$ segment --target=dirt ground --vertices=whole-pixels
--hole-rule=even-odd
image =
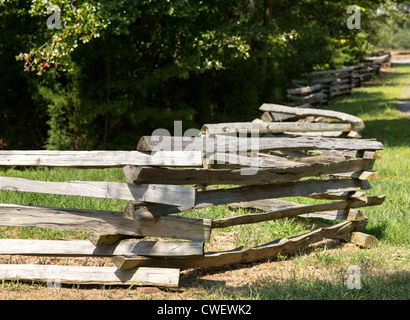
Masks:
[[[203,269],[195,269],[181,270],[179,287],[174,289],[166,288],[129,286],[75,285],[66,285],[62,284],[60,288],[49,287],[45,284],[8,281],[2,282],[0,286],[0,300],[148,300],[152,299],[159,300],[195,300],[207,295],[210,288],[221,287],[224,295],[233,296],[240,294],[240,291],[253,286],[258,286],[258,280],[264,281],[274,273],[280,273],[284,282],[290,276],[295,268],[295,262],[291,259],[282,259],[280,260],[264,260],[259,262],[247,264],[239,264],[226,267]],[[109,258],[59,257],[43,257],[2,255],[0,263],[23,264],[41,264],[91,266],[114,266]],[[361,249],[354,245],[336,240],[324,240],[311,246],[305,250],[304,255],[314,255],[317,249],[325,246],[328,253],[344,250],[353,251]],[[321,270],[312,267],[302,271],[316,277],[327,277]],[[221,297],[209,297],[219,299],[225,299]]]
[[[410,65],[410,50],[403,50],[399,51],[394,51],[390,54],[392,54],[392,63],[403,64]],[[410,119],[410,95],[407,93],[397,104],[401,112]],[[409,83],[409,88],[408,92],[410,92],[410,85]]]

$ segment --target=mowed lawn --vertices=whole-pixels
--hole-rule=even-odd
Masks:
[[[362,118],[366,126],[363,132],[363,138],[374,138],[383,143],[385,148],[381,153],[381,159],[376,161],[374,169],[379,171],[381,179],[370,181],[373,189],[368,191],[368,195],[386,194],[386,199],[383,205],[375,207],[363,208],[364,214],[370,218],[367,231],[382,241],[398,245],[410,245],[410,118],[398,110],[396,103],[398,99],[410,99],[410,66],[402,65],[394,65],[394,73],[385,73],[375,82],[364,87],[356,89],[351,97],[342,98],[328,108],[346,112]]]
[[[379,247],[374,249],[361,249],[341,243],[331,247],[321,246],[310,252],[303,252],[287,257],[282,257],[253,267],[259,270],[258,276],[249,276],[248,281],[234,288],[221,285],[210,286],[201,278],[204,274],[199,273],[198,278],[190,281],[191,288],[184,294],[163,293],[162,298],[219,299],[410,299],[408,287],[410,276],[409,270],[410,216],[410,134],[409,119],[398,111],[395,104],[399,98],[410,98],[410,66],[393,66],[372,82],[354,90],[352,95],[337,99],[325,108],[349,113],[363,119],[366,126],[363,132],[363,138],[374,138],[383,143],[386,148],[380,152],[382,158],[376,161],[375,170],[379,170],[380,180],[371,180],[372,189],[366,192],[369,196],[385,194],[387,200],[380,206],[360,209],[369,219],[369,224],[364,232],[371,234],[379,239]],[[284,219],[247,226],[238,226],[214,231],[213,236],[217,241],[207,245],[206,250],[222,250],[229,246],[253,246],[265,243],[278,238],[296,235],[308,231],[312,227],[301,223],[298,219]],[[127,201],[5,191],[0,191],[0,203],[24,204],[59,207],[122,211]],[[55,168],[0,168],[0,175],[38,180],[59,181],[82,180],[126,182],[121,169],[88,170]],[[87,233],[81,232],[9,227],[0,226],[0,238],[62,239],[86,239]],[[185,215],[219,218],[231,215],[226,205],[183,214]],[[358,266],[361,271],[361,289],[349,289],[346,285],[346,269],[352,265]],[[248,266],[231,271],[245,273]],[[3,282],[2,289],[11,290],[7,285]],[[314,224],[320,221],[312,220]]]

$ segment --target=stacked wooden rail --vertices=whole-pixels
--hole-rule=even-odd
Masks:
[[[124,256],[161,257],[203,256],[203,241],[209,241],[211,225],[210,219],[198,219],[170,216],[152,220],[129,220],[120,212],[66,208],[44,207],[13,204],[0,204],[0,225],[6,226],[27,227],[83,231],[89,232],[89,240],[66,240],[0,239],[0,255],[24,255],[86,257],[114,257],[118,255]],[[181,206],[194,206],[196,202],[196,190],[173,185],[124,183],[97,181],[71,181],[59,182],[39,181],[10,177],[0,177],[0,189],[18,192],[30,192],[139,201],[143,203],[169,204]],[[168,167],[187,166],[197,167],[202,165],[202,154],[198,152],[165,152],[147,153],[134,151],[0,151],[0,166],[41,166],[87,168],[102,168],[123,167],[127,165],[144,166],[164,166]],[[0,264],[0,278],[33,281],[57,281],[61,283],[130,285],[151,285],[167,287],[177,287],[179,282],[179,270],[175,268],[139,268],[131,270],[122,270],[115,267],[106,267],[22,264]],[[180,240],[178,241],[146,241],[141,239],[148,236]]]
[[[36,181],[0,176],[0,189],[24,192],[38,192],[129,200],[121,212],[41,207],[13,204],[0,204],[0,225],[89,231],[89,240],[36,240],[0,239],[0,255],[110,256],[116,267],[84,267],[0,264],[0,278],[44,281],[54,276],[62,283],[96,283],[177,286],[181,269],[201,267],[216,267],[239,263],[247,263],[294,252],[324,239],[346,237],[364,229],[368,221],[359,208],[382,204],[384,196],[368,197],[364,191],[372,188],[368,180],[379,176],[372,168],[383,145],[375,140],[357,138],[364,125],[362,120],[347,114],[333,111],[265,104],[259,110],[269,114],[276,112],[297,117],[322,117],[326,122],[269,122],[258,119],[252,122],[205,124],[197,136],[144,136],[139,141],[137,151],[110,152],[106,151],[0,151],[0,165],[37,166],[59,166],[83,168],[121,167],[129,183],[77,181],[59,182]],[[292,217],[340,220],[337,224],[323,226],[302,235],[280,239],[255,247],[213,252],[205,250],[205,245],[211,241],[211,230]],[[224,205],[227,209],[250,208],[259,212],[231,215],[218,219],[185,216],[183,212]],[[305,197],[328,200],[321,204],[303,205],[281,199],[288,197]]]
[[[309,81],[296,81],[293,88],[287,89],[287,98],[289,102],[288,105],[292,106],[307,105],[305,104],[314,105],[318,105],[327,104],[328,100],[327,96],[325,92],[326,85],[323,83],[315,83],[312,80],[312,85],[308,85]]]
[[[381,67],[386,66],[390,66],[391,54],[387,52],[383,52],[379,53],[376,53],[361,60],[362,64],[363,64],[369,68],[370,76],[378,75],[380,72]]]
[[[216,252],[205,252],[203,257],[187,259],[135,257],[115,257],[113,260],[119,268],[174,266],[180,268],[215,267],[238,263],[246,263],[293,252],[325,238],[339,238],[353,233],[358,238],[357,232],[365,228],[368,220],[358,208],[382,204],[385,196],[367,197],[364,191],[371,188],[368,180],[379,176],[372,166],[379,155],[376,151],[383,148],[382,144],[374,140],[358,139],[360,130],[365,126],[360,119],[344,113],[310,108],[296,108],[278,105],[264,104],[260,109],[265,113],[280,113],[298,117],[309,116],[342,121],[337,123],[268,122],[257,119],[252,122],[205,124],[201,130],[201,135],[196,137],[144,136],[139,141],[138,150],[154,152],[179,147],[203,151],[206,155],[203,168],[185,168],[181,169],[127,166],[124,171],[129,181],[136,183],[190,184],[200,186],[195,207],[181,207],[153,204],[130,203],[124,212],[130,219],[142,216],[153,219],[161,216],[226,204],[231,208],[254,208],[261,212],[231,216],[211,221],[213,229],[293,217],[311,217],[344,221],[335,225],[322,227],[303,235],[282,239],[277,239],[261,246]],[[302,205],[279,199],[286,197],[308,197],[335,201],[312,205]],[[218,189],[214,185],[236,184],[236,188]],[[259,133],[257,138],[251,135],[255,130]],[[254,167],[258,169],[253,171],[241,170]],[[238,152],[226,152],[234,147]],[[332,137],[326,137],[330,132]]]
[[[362,59],[359,64],[345,68],[307,73],[303,74],[303,79],[292,81],[291,87],[287,89],[287,98],[289,106],[309,105],[316,106],[326,105],[335,97],[352,93],[353,88],[360,87],[363,83],[371,80],[372,78],[380,73],[380,68],[390,64],[391,55],[388,53],[381,52]]]

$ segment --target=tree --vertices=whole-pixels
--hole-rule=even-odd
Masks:
[[[0,0],[2,28],[11,32],[0,39],[0,53],[9,64],[7,76],[0,88],[4,92],[8,82],[16,81],[14,88],[23,83],[25,97],[30,101],[32,112],[24,117],[24,122],[37,118],[41,143],[51,149],[134,148],[140,136],[161,127],[172,131],[174,120],[182,120],[185,126],[198,128],[205,122],[230,121],[245,121],[258,116],[258,106],[264,102],[281,102],[289,81],[298,78],[301,73],[352,64],[371,51],[377,22],[388,18],[376,13],[382,4],[392,4],[387,0],[378,3],[368,0],[355,1],[360,8],[361,30],[349,30],[346,25],[350,1],[286,0],[197,1],[177,0],[99,0],[33,0],[29,3],[19,0]],[[14,108],[5,107],[3,114],[10,118]],[[19,105],[16,99],[9,98],[5,103]],[[22,124],[16,124],[16,129],[8,132],[20,132]],[[11,72],[12,68],[19,69],[17,73]]]
[[[232,2],[228,4],[215,1],[204,3],[192,3],[186,0],[174,1],[93,1],[60,1],[54,2],[62,11],[61,29],[47,29],[46,23],[36,31],[36,35],[44,34],[43,44],[38,43],[17,57],[25,63],[25,70],[47,78],[49,86],[40,90],[49,105],[50,129],[49,148],[77,147],[81,146],[90,147],[97,141],[102,141],[101,147],[107,147],[108,132],[121,122],[126,126],[140,127],[152,117],[156,116],[161,109],[170,116],[182,115],[184,119],[192,117],[193,109],[185,106],[179,106],[184,110],[173,110],[172,106],[157,108],[156,96],[171,79],[186,79],[190,73],[201,73],[211,70],[221,69],[231,60],[247,58],[248,46],[235,31],[236,25],[231,19],[237,7]],[[35,17],[42,17],[45,22],[50,13],[47,9],[51,2],[46,0],[34,2],[29,13]],[[52,136],[60,135],[64,126],[66,133],[71,132],[72,138],[57,138]],[[70,88],[70,99],[59,99],[68,92],[55,82]],[[153,125],[159,125],[162,121],[154,121]],[[101,122],[104,128],[101,134]],[[77,97],[71,96],[76,91]],[[66,118],[71,118],[68,124]]]
[[[35,101],[36,93],[33,89],[33,81],[38,80],[27,76],[21,63],[17,63],[15,56],[26,49],[27,43],[33,44],[33,35],[27,32],[27,30],[36,30],[39,25],[39,21],[31,17],[28,13],[31,4],[21,0],[9,3],[0,0],[0,105],[0,149],[7,148],[19,149],[24,148],[35,149],[40,147],[44,144],[47,131],[45,123],[45,111],[43,106],[36,105]]]

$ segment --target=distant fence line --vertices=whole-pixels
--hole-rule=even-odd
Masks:
[[[287,105],[291,106],[310,105],[327,105],[335,97],[342,95],[351,94],[353,89],[359,87],[365,82],[369,81],[375,76],[380,73],[381,66],[390,65],[391,54],[384,52],[378,52],[361,60],[359,64],[339,69],[329,70],[307,73],[302,75],[303,79],[293,80],[290,88],[287,89]]]

